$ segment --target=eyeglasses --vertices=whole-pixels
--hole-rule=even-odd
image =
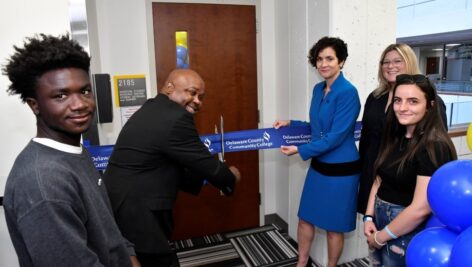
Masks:
[[[401,74],[396,76],[396,82],[397,84],[410,83],[421,83],[427,80],[427,76],[420,74],[408,75],[410,74]]]
[[[401,65],[404,61],[401,59],[397,59],[393,60],[386,60],[379,62],[381,63],[383,67],[387,67],[391,64],[395,67],[397,67]]]

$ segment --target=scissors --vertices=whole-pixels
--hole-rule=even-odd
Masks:
[[[224,120],[222,115],[220,115],[220,127],[221,145],[221,151],[222,152],[218,153],[218,158],[221,162],[225,162],[224,156],[225,152],[224,141]],[[218,134],[218,128],[216,124],[215,125],[215,134]]]
[[[220,115],[220,127],[221,145],[221,152],[218,153],[218,158],[221,162],[225,162],[224,155],[224,122],[223,117],[224,116]],[[218,128],[216,124],[215,125],[215,134],[218,134]],[[224,196],[224,194],[220,189],[220,196]]]

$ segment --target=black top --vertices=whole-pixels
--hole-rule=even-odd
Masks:
[[[407,153],[409,140],[405,138],[401,141],[396,149],[388,156],[383,164],[379,168],[378,173],[382,181],[377,193],[377,196],[383,200],[397,205],[406,206],[410,205],[413,199],[417,178],[417,176],[431,176],[439,168],[434,165],[425,149],[421,150],[414,156],[413,160],[406,162],[401,172],[398,172],[399,163],[398,159]],[[436,151],[436,156],[438,163],[438,167],[452,160],[450,153],[440,153],[440,143],[435,143]]]
[[[385,107],[387,104],[388,98],[388,94],[384,94],[379,98],[375,98],[371,92],[368,97],[365,104],[362,120],[362,127],[359,145],[359,151],[362,168],[361,171],[358,200],[358,212],[364,214],[367,206],[368,200],[374,177],[373,171],[374,163],[377,157],[383,133],[386,118]]]
[[[361,171],[358,200],[357,212],[364,214],[366,209],[370,192],[375,176],[373,173],[374,164],[379,152],[383,133],[385,126],[386,114],[385,110],[388,100],[388,94],[385,94],[376,99],[371,92],[368,97],[365,104],[362,120],[362,127],[359,145],[359,151],[362,168]],[[446,107],[442,99],[438,95],[437,99],[441,109],[441,118],[447,130],[447,124]]]

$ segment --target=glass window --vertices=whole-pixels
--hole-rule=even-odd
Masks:
[[[189,67],[188,43],[188,33],[185,31],[178,31],[175,33],[176,53],[176,68],[184,69],[188,69]]]

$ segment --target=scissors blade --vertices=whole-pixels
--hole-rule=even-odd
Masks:
[[[218,153],[218,159],[222,162],[224,162],[224,157],[223,153],[225,152],[222,152]],[[215,126],[215,134],[218,134],[218,129],[216,123]],[[220,196],[224,196],[224,194],[222,190],[218,191],[220,192]],[[223,140],[221,140],[222,144],[222,148],[224,147],[223,142]]]
[[[221,145],[222,157],[224,163],[224,155],[225,151],[224,142],[224,120],[222,115],[220,115],[220,123]]]
[[[218,154],[218,159],[221,161],[223,161],[223,156],[221,152],[219,153]],[[218,134],[218,129],[216,123],[214,127],[215,134]]]

